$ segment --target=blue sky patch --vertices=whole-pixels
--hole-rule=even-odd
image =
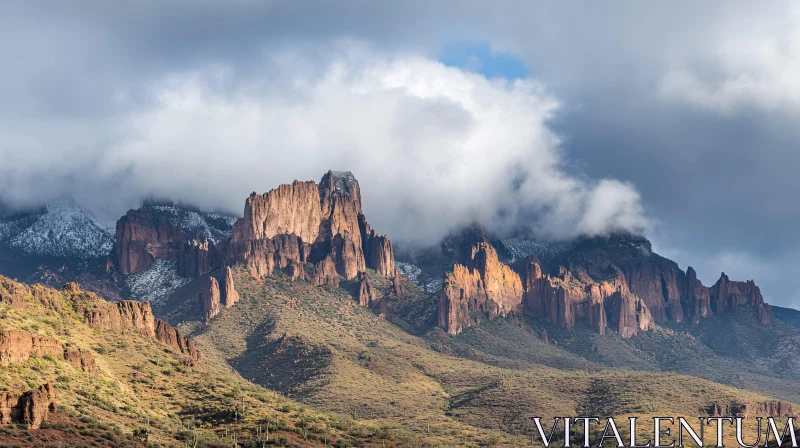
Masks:
[[[485,42],[461,42],[445,45],[437,59],[446,65],[481,74],[490,79],[495,78],[505,78],[511,80],[525,78],[531,73],[521,59],[511,53],[493,51],[489,44]]]

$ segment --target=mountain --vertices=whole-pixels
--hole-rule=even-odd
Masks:
[[[794,415],[800,400],[800,330],[795,312],[766,304],[755,282],[731,280],[723,273],[713,286],[702,285],[694,272],[654,253],[648,239],[627,232],[557,243],[542,242],[524,234],[502,238],[474,225],[452,234],[435,247],[398,247],[370,226],[361,205],[361,187],[351,173],[329,171],[318,181],[297,181],[245,199],[243,216],[237,219],[177,205],[150,203],[127,213],[117,222],[112,246],[103,257],[73,258],[65,272],[40,267],[26,282],[45,277],[49,283],[79,277],[89,286],[70,283],[59,291],[7,281],[6,292],[0,290],[0,329],[19,331],[5,339],[29,341],[31,357],[12,355],[20,350],[0,348],[0,371],[13,387],[5,401],[35,400],[50,408],[52,391],[68,397],[54,407],[72,413],[87,407],[120,429],[114,435],[134,444],[141,425],[120,409],[128,406],[162,422],[152,433],[164,445],[202,434],[208,447],[223,435],[257,437],[257,427],[279,414],[287,419],[276,427],[298,446],[315,446],[321,435],[344,446],[525,446],[532,431],[530,418],[585,414],[621,417],[751,415],[784,417]],[[90,386],[99,376],[103,384],[134,395],[123,404],[111,393],[92,394],[71,384]],[[163,407],[147,408],[158,392],[170,399]],[[237,419],[239,398],[250,404],[243,422]],[[2,366],[4,352],[16,357],[15,366]],[[268,389],[288,398],[259,399]],[[77,375],[59,383],[56,371],[72,373]],[[32,256],[18,250],[6,256],[11,260]],[[32,226],[33,218],[17,217],[10,221]],[[81,418],[62,421],[64,432]],[[193,421],[191,434],[178,421]],[[105,303],[89,289],[116,303]]]
[[[0,218],[0,243],[4,250],[15,251],[28,256],[43,256],[87,259],[103,257],[109,254],[113,247],[114,241],[112,230],[99,221],[89,211],[70,200],[48,205],[42,209],[4,219]]]

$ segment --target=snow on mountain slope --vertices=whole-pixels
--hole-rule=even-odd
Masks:
[[[191,235],[196,233],[200,239],[207,239],[215,243],[229,235],[233,225],[237,218],[232,216],[215,213],[209,213],[196,211],[172,205],[153,205],[146,208],[163,214],[174,224],[180,224],[181,228],[188,234]]]
[[[177,262],[161,259],[157,259],[150,268],[139,273],[130,275],[125,277],[125,281],[130,291],[130,299],[149,302],[150,301],[158,301],[173,291],[191,280],[192,279],[180,277],[177,272]]]
[[[28,255],[87,258],[96,258],[106,256],[112,250],[114,242],[113,230],[95,218],[92,213],[70,200],[46,206],[44,212],[37,212],[15,220],[0,223],[0,243],[9,248],[18,250]]]
[[[439,291],[442,287],[445,268],[441,266],[421,266],[408,262],[395,261],[395,265],[401,275],[417,285],[425,292],[432,293]]]
[[[506,238],[497,241],[498,246],[497,250],[505,251],[509,258],[509,262],[513,262],[524,259],[530,256],[536,256],[542,259],[548,259],[566,252],[574,246],[569,243],[553,243],[543,242],[531,239],[515,238]]]

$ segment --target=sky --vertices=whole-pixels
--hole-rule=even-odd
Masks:
[[[49,2],[5,1],[0,21],[0,169],[0,200],[19,208],[70,197],[111,221],[150,195],[188,202],[206,209],[240,213],[245,196],[297,179],[318,180],[327,169],[350,170],[360,180],[365,212],[373,227],[395,239],[433,242],[453,228],[476,221],[502,233],[523,226],[542,238],[555,240],[625,229],[646,233],[657,251],[685,267],[692,265],[708,286],[724,271],[733,279],[756,279],[769,303],[800,308],[800,285],[793,281],[800,264],[798,192],[800,85],[800,6],[791,2],[654,2],[401,1],[230,1]]]

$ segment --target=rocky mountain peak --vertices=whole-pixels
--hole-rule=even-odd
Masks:
[[[352,172],[348,171],[337,171],[329,170],[321,179],[320,184],[321,196],[325,197],[328,192],[331,196],[340,196],[352,198],[360,203],[360,193],[359,184]]]

